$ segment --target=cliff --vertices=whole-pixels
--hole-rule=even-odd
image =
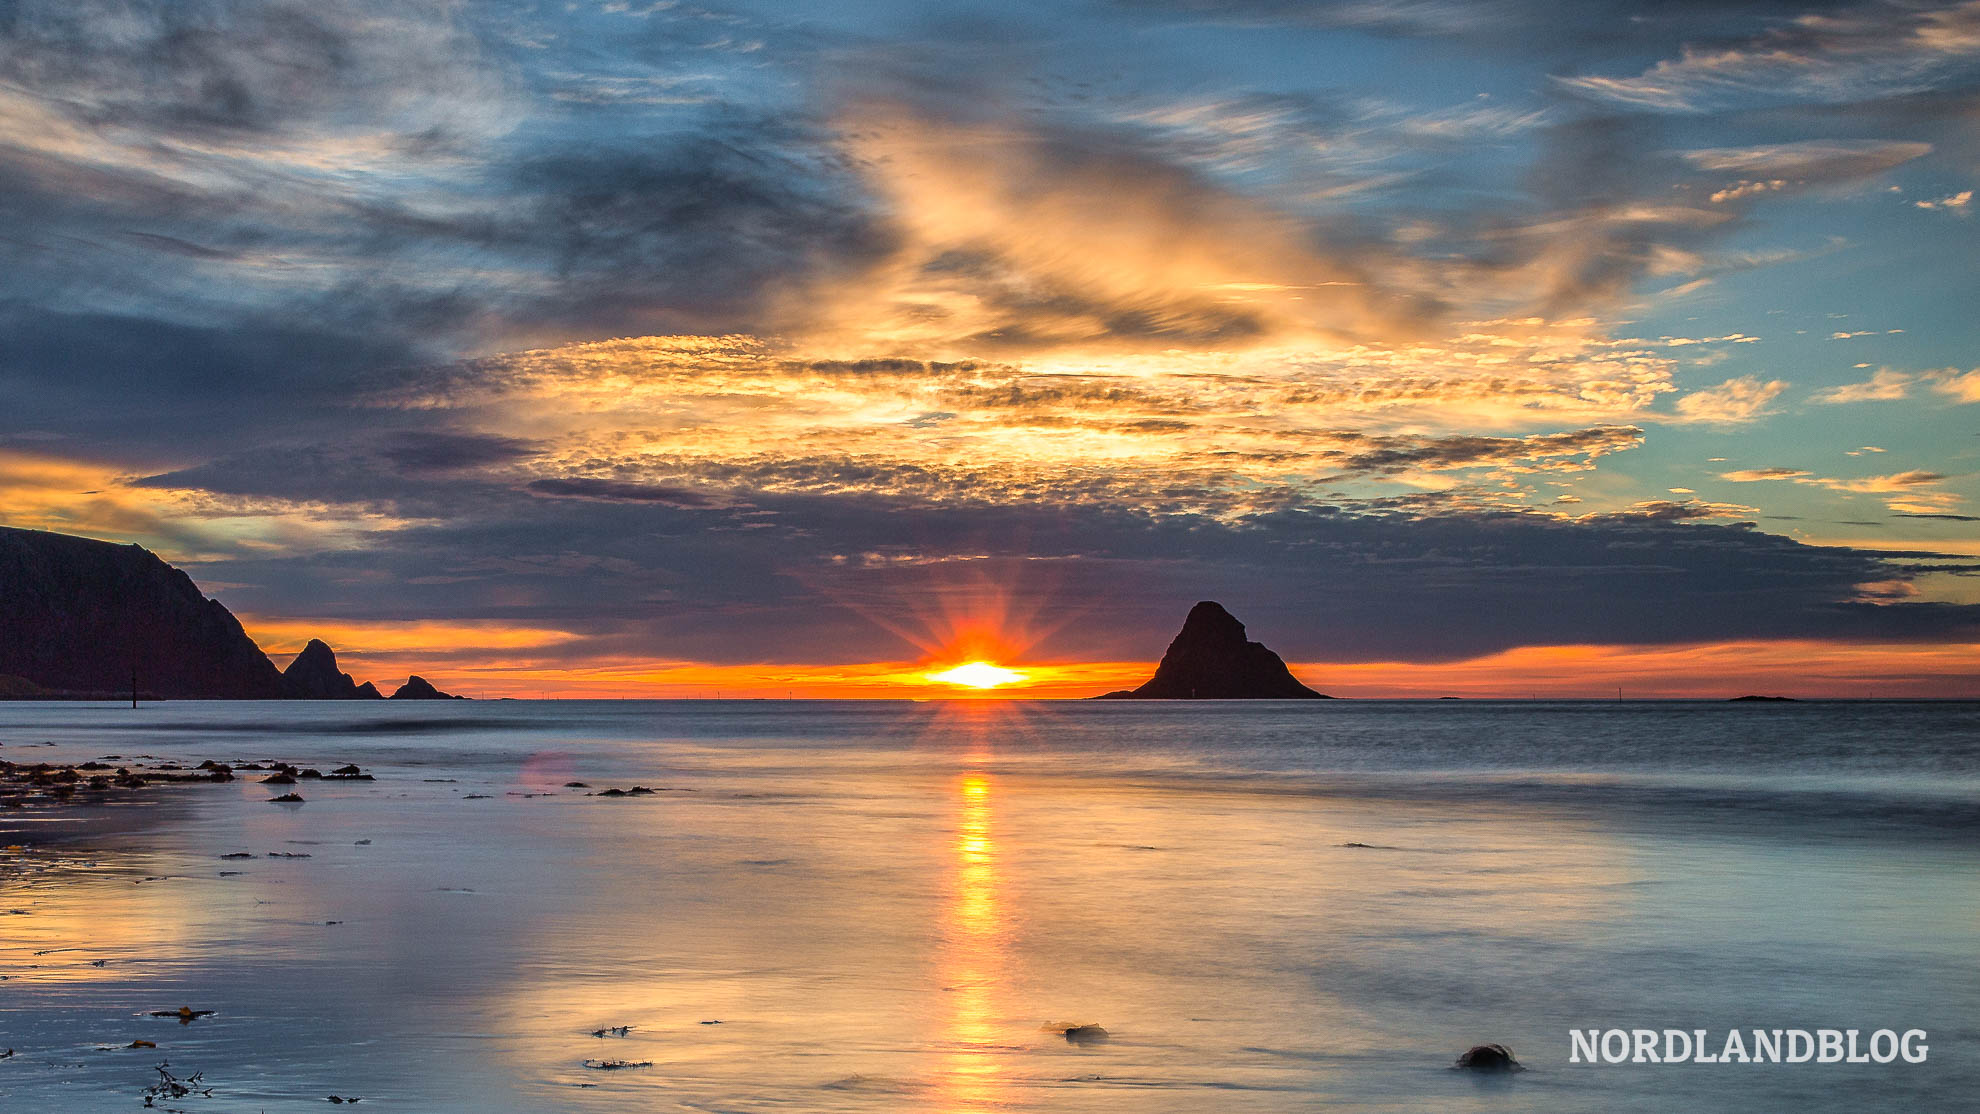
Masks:
[[[142,548],[46,532],[0,527],[0,671],[52,694],[130,694],[134,669],[138,688],[148,696],[167,698],[277,698],[289,695],[281,675],[223,605],[204,596],[188,576]]]
[[[1170,644],[1153,677],[1139,688],[1105,694],[1097,699],[1328,699],[1293,678],[1280,656],[1258,642],[1247,641],[1245,627],[1218,603],[1206,601],[1197,603],[1189,613],[1181,631]]]

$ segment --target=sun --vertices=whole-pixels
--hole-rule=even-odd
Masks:
[[[984,661],[971,661],[942,671],[926,674],[929,680],[968,688],[983,689],[995,688],[1026,680],[1025,672],[1004,668]]]

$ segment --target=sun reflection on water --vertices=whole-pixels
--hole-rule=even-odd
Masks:
[[[951,900],[945,909],[942,980],[949,999],[944,1043],[950,1049],[943,1078],[944,1109],[959,1111],[981,1110],[1000,1104],[1002,1097],[998,1055],[1001,1046],[994,1004],[995,991],[1003,973],[1008,929],[1000,901],[997,849],[993,831],[993,782],[983,772],[965,773],[956,784],[958,807]]]

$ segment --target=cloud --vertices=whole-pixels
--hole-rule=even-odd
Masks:
[[[1407,291],[1381,289],[1380,250],[1326,244],[1320,229],[1166,160],[1151,146],[1120,130],[939,105],[917,88],[910,93],[856,96],[840,116],[843,144],[886,209],[899,240],[891,258],[859,282],[803,295],[823,319],[810,331],[814,343],[844,342],[941,353],[1208,346],[1239,349],[1295,339],[1347,342],[1403,339],[1419,328]]]
[[[1680,420],[1716,424],[1739,424],[1751,422],[1774,413],[1769,404],[1788,387],[1788,383],[1778,380],[1763,381],[1758,376],[1743,376],[1728,380],[1716,386],[1693,392],[1678,399],[1675,405]]]
[[[1980,402],[1980,368],[1962,373],[1956,372],[1953,368],[1927,375],[1935,392],[1949,396],[1957,403],[1961,404]]]
[[[1916,4],[1875,2],[1831,13],[1808,12],[1740,42],[1687,44],[1677,57],[1661,60],[1634,77],[1581,75],[1556,78],[1563,88],[1594,98],[1643,109],[1698,113],[1742,104],[1792,102],[1842,103],[1923,91],[1980,54],[1980,3]]]
[[[1787,179],[1800,182],[1847,180],[1870,176],[1929,154],[1933,146],[1924,142],[1884,140],[1817,140],[1745,147],[1700,149],[1683,152],[1683,159],[1702,170],[1735,173],[1742,176]]]
[[[1932,153],[1932,144],[1918,141],[1874,140],[1814,140],[1782,144],[1692,150],[1681,153],[1684,161],[1726,183],[1710,195],[1711,203],[1723,204],[1771,193],[1792,192],[1861,181]]]
[[[1920,200],[1913,202],[1915,207],[1926,210],[1946,210],[1957,211],[1963,214],[1972,201],[1973,190],[1966,190],[1935,200]]]
[[[1842,404],[1872,401],[1889,401],[1906,398],[1915,377],[1906,373],[1881,368],[1872,375],[1871,379],[1862,383],[1848,384],[1816,392],[1810,396],[1810,401],[1820,404]]]
[[[1956,404],[1980,401],[1980,370],[1961,373],[1951,368],[1920,373],[1907,373],[1884,368],[1874,373],[1869,381],[1830,388],[1811,395],[1811,401],[1824,404],[1838,404],[1871,401],[1892,401],[1910,397],[1916,387],[1924,387],[1953,399]],[[1864,451],[1883,451],[1866,447]]]
[[[1937,486],[1951,477],[1945,474],[1921,469],[1850,479],[1817,476],[1805,470],[1775,467],[1732,471],[1721,474],[1721,478],[1733,482],[1787,481],[1845,494],[1867,494],[1883,496],[1889,510],[1902,515],[1935,517],[1949,511],[1964,501],[1954,492],[1937,490]]]
[[[712,501],[708,496],[688,489],[654,484],[633,483],[591,478],[576,477],[560,479],[542,479],[531,481],[526,485],[528,491],[546,496],[662,504],[681,508],[708,506]]]
[[[401,432],[387,436],[381,454],[400,469],[416,472],[445,472],[488,467],[518,461],[539,450],[540,444],[524,439],[487,434],[419,430]]]

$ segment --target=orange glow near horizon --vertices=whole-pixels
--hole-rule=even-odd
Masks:
[[[1721,698],[1751,693],[1816,698],[1980,698],[1980,645],[1847,644],[1806,640],[1647,646],[1524,647],[1455,662],[1293,662],[1289,666],[1304,683],[1332,696],[1363,699],[1461,697],[1476,698],[1613,699],[1619,686],[1628,698]],[[931,679],[931,661],[836,664],[776,663],[719,664],[612,657],[556,659],[528,646],[477,645],[469,631],[458,648],[439,653],[364,639],[334,645],[345,668],[361,680],[395,681],[416,672],[448,691],[482,698],[651,699],[1078,699],[1137,685],[1153,674],[1154,662],[1025,662],[1022,680],[983,690]]]

